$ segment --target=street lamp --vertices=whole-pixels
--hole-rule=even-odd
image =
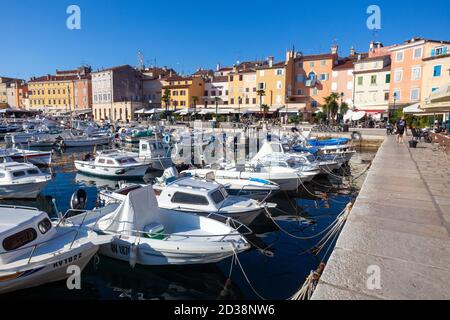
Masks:
[[[393,96],[394,100],[393,108],[394,112],[396,108],[396,104],[397,96],[398,98],[397,92],[394,92]],[[388,123],[389,121],[389,112],[388,114]]]
[[[240,116],[241,104],[242,100],[241,102],[241,98],[239,95],[238,100],[238,123],[240,120]]]

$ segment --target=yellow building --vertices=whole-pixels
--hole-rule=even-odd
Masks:
[[[166,89],[168,89],[170,93],[170,102],[168,106],[170,110],[177,110],[190,108],[194,108],[194,102],[197,107],[203,104],[204,86],[204,79],[201,77],[189,77],[173,76],[163,80],[163,86],[161,95],[163,97]],[[165,108],[166,106],[165,102],[162,102],[162,107]],[[193,97],[197,97],[197,101],[195,102]]]
[[[278,109],[284,106],[286,101],[286,66],[284,61],[275,64],[271,58],[268,65],[261,66],[256,68],[256,76],[257,90],[264,90],[265,95],[262,98],[262,104],[266,104],[272,109]],[[259,105],[259,96],[257,101]]]
[[[74,110],[75,103],[74,92],[74,82],[75,78],[72,76],[56,76],[48,75],[37,78],[30,78],[28,89],[31,109],[40,109],[48,112],[61,111],[69,111]]]
[[[92,104],[92,94],[91,79],[90,75],[91,67],[81,67],[74,70],[56,70],[56,75],[48,75],[37,78],[34,77],[29,80],[28,92],[30,108],[43,110],[47,112],[67,112],[85,108],[90,108]]]
[[[241,110],[257,106],[257,99],[256,70],[253,68],[244,68],[239,70],[237,67],[234,67],[233,71],[228,74],[229,107],[237,110],[240,108]]]

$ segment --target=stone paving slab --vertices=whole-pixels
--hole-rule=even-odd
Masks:
[[[313,295],[313,299],[361,299],[366,300],[366,296],[371,299],[388,299],[392,300],[413,299],[450,299],[450,270],[436,268],[413,263],[403,260],[378,256],[336,248],[329,262],[317,288]],[[377,283],[373,286],[367,285],[374,273],[373,267],[379,268],[380,282],[380,289],[377,289]],[[333,287],[331,293],[326,289]],[[321,289],[322,284],[328,285]]]
[[[313,295],[313,299],[353,300],[368,299],[450,299],[450,156],[446,157],[442,152],[433,150],[432,145],[421,143],[420,148],[412,149],[397,144],[393,138],[389,136],[383,143],[376,156],[347,222],[341,233],[323,274]],[[367,280],[374,275],[367,271],[370,266],[378,268],[381,284],[380,289],[374,289],[367,285]]]
[[[440,217],[437,216],[433,210],[425,210],[415,209],[412,213],[410,208],[406,208],[387,205],[388,204],[372,203],[367,203],[359,202],[357,206],[353,208],[351,216],[355,215],[364,216],[370,216],[383,218],[400,221],[411,222],[420,224],[437,225],[441,226],[442,224]]]

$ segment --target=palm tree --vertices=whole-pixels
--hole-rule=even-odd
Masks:
[[[340,99],[340,95],[339,94],[334,92],[335,93],[332,93],[328,96],[324,98],[325,102],[325,104],[323,107],[324,112],[327,116],[327,119],[333,122],[339,110],[339,106],[338,99]]]
[[[268,105],[267,104],[263,104],[261,107],[263,112],[263,121],[265,120],[266,114],[269,110],[270,109]]]
[[[216,121],[218,118],[218,105],[221,100],[221,98],[217,97],[215,97],[214,100],[216,108]]]
[[[339,114],[342,116],[344,116],[347,112],[349,110],[349,106],[346,102],[342,102],[340,106]]]
[[[192,96],[191,98],[193,102],[193,108],[194,110],[193,109],[194,117],[195,117],[197,103],[199,99],[197,96]]]
[[[161,100],[165,103],[166,111],[166,120],[168,117],[168,109],[171,98],[171,94],[169,89],[166,88],[162,97],[161,96]]]
[[[265,90],[261,89],[259,89],[259,91],[258,89],[256,93],[257,95],[258,96],[259,96],[260,112],[262,112],[262,100],[264,95],[265,97]]]

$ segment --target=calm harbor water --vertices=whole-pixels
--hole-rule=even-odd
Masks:
[[[306,189],[294,195],[280,194],[268,201],[277,203],[279,209],[271,212],[282,231],[267,217],[260,215],[255,223],[251,226],[256,234],[249,239],[256,248],[240,254],[239,259],[253,287],[261,296],[271,299],[286,299],[298,290],[311,270],[316,269],[321,261],[326,261],[332,248],[326,247],[317,257],[308,251],[319,241],[320,237],[308,240],[296,239],[288,235],[285,231],[300,237],[307,237],[315,235],[328,226],[345,207],[347,203],[356,197],[358,188],[364,180],[364,175],[349,187],[348,179],[339,177],[342,172],[334,176],[316,179],[306,185]],[[249,285],[238,265],[231,266],[231,258],[215,264],[192,266],[174,266],[150,267],[136,266],[133,270],[127,263],[100,256],[91,261],[82,274],[82,289],[69,291],[63,281],[0,296],[0,299],[167,299],[257,299],[258,297]],[[1,201],[0,203],[33,206],[37,207],[53,215],[51,198],[55,199],[59,211],[66,212],[72,193],[82,187],[88,194],[88,210],[96,205],[97,187],[108,186],[113,187],[119,182],[77,174],[73,166],[73,159],[80,158],[92,149],[78,149],[55,155],[54,166],[50,170],[55,177],[37,201]],[[352,160],[350,166],[353,174],[357,174],[363,170],[374,156],[376,151],[360,151]],[[145,182],[149,182],[161,172],[155,172],[144,176]],[[231,270],[231,285],[225,286]]]

